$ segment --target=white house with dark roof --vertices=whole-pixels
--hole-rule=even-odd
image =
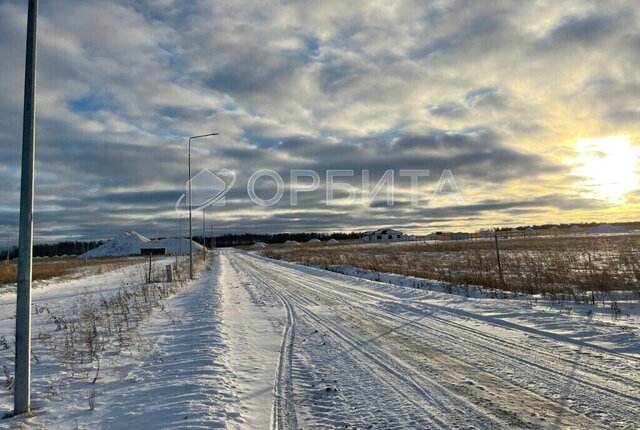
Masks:
[[[373,231],[367,231],[361,234],[361,238],[362,242],[367,243],[378,243],[395,242],[400,241],[407,240],[407,236],[403,232],[389,228],[380,229]]]

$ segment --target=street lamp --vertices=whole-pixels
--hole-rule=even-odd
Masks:
[[[179,269],[178,256],[182,257],[182,226],[181,219],[183,215],[181,212],[179,215],[179,227],[178,232],[179,232],[178,236],[179,246],[179,251],[180,252],[176,253],[176,257],[175,270],[178,271]]]
[[[192,242],[193,238],[192,231],[192,210],[191,175],[191,144],[192,140],[205,137],[219,135],[219,133],[210,133],[208,134],[194,136],[190,137],[188,143],[188,188],[189,198],[188,202],[189,208],[189,236],[190,240],[189,247],[189,269],[190,279],[193,279],[193,249]]]

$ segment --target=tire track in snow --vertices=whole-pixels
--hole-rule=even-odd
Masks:
[[[267,288],[282,304],[285,310],[286,314],[285,324],[283,329],[282,338],[273,386],[273,392],[274,396],[273,400],[270,426],[271,430],[297,430],[297,420],[293,398],[292,362],[293,360],[293,348],[295,337],[295,324],[296,316],[294,308],[288,300],[276,289],[262,280],[255,273],[244,270],[244,272],[256,281]],[[236,272],[240,272],[241,268],[231,259],[228,259]]]
[[[551,368],[540,366],[540,362],[557,367],[558,361],[562,361],[567,367],[575,367],[575,359],[566,358],[557,354],[504,339],[433,314],[419,314],[420,310],[412,308],[409,300],[408,303],[394,303],[395,306],[402,306],[406,311],[429,321],[429,325],[376,306],[368,306],[366,311],[376,313],[383,318],[394,319],[403,324],[408,322],[425,330],[436,332],[440,336],[452,339],[458,343],[461,339],[451,332],[452,327],[469,335],[463,339],[476,346],[513,359],[542,371],[553,373],[557,376],[563,376],[562,372],[555,371]],[[589,385],[594,389],[604,391],[612,395],[620,395],[634,401],[639,401],[640,391],[640,382],[627,377],[622,373],[629,370],[629,362],[638,362],[637,358],[604,350],[600,348],[591,348],[551,338],[553,342],[565,345],[567,349],[572,350],[577,347],[581,348],[580,353],[582,361],[575,377],[576,382]],[[602,366],[603,360],[614,361],[628,366],[618,369],[621,373],[609,371]],[[429,308],[433,308],[454,318],[461,319],[460,315],[443,306],[429,304]],[[324,284],[312,280],[292,273],[291,278],[321,288]],[[354,296],[333,289],[328,297],[335,298],[336,294],[344,297],[347,301]],[[594,375],[602,384],[615,385],[611,389],[585,381],[586,378],[594,379]],[[478,318],[482,322],[500,329],[505,330],[505,326]],[[525,350],[529,356],[513,354],[517,350]],[[391,297],[375,294],[374,297],[389,301]],[[623,390],[632,390],[636,393],[630,396],[624,395]],[[586,358],[596,357],[598,362],[585,362]],[[354,293],[361,293],[366,296],[372,296],[360,290],[350,290]],[[518,325],[514,324],[515,327],[506,327],[510,329],[518,329]],[[435,329],[434,323],[442,329]],[[319,293],[318,288],[313,291]]]
[[[469,373],[469,367],[476,367],[475,372],[486,373],[487,369],[482,369],[480,365],[467,361],[478,353],[483,358],[488,355],[497,361],[493,367],[498,368],[504,366],[508,369],[515,369],[522,374],[526,374],[526,366],[531,368],[529,378],[540,372],[546,375],[537,388],[548,389],[547,384],[556,385],[561,389],[558,391],[561,395],[564,391],[560,385],[569,386],[571,391],[580,386],[580,401],[587,401],[586,409],[593,418],[625,427],[624,422],[614,422],[615,416],[624,417],[624,409],[618,408],[624,404],[638,399],[632,394],[628,396],[622,392],[616,393],[617,388],[623,388],[624,376],[617,378],[605,371],[592,373],[580,370],[576,362],[570,362],[566,359],[553,361],[553,354],[542,349],[543,345],[538,345],[534,348],[506,341],[497,336],[492,336],[457,323],[450,324],[449,320],[441,318],[429,319],[433,315],[428,315],[424,323],[412,324],[410,319],[373,305],[381,299],[398,302],[398,298],[376,292],[374,304],[371,301],[372,295],[355,287],[336,280],[337,285],[333,286],[331,280],[308,274],[298,269],[253,257],[242,257],[244,262],[265,273],[281,288],[286,285],[296,286],[294,290],[288,289],[299,300],[304,289],[306,299],[313,295],[338,303],[350,310],[346,314],[359,313],[360,317],[355,321],[360,323],[378,320],[380,324],[389,326],[390,321],[397,323],[406,330],[412,328],[409,332],[412,338],[429,340],[428,333],[449,345],[443,352],[451,355],[451,360],[460,362],[462,372]],[[553,409],[559,420],[573,416],[576,420],[590,427],[599,426],[598,422],[589,419],[581,413],[585,408],[568,409],[562,398],[541,397],[539,392],[529,390],[527,386],[513,385],[511,375],[501,375],[498,371],[492,378],[503,378],[502,384],[507,384],[504,392],[507,393],[508,385],[512,385],[511,392],[527,392],[536,405]],[[618,404],[614,408],[614,416],[608,418],[599,411],[608,406],[606,400],[618,397]],[[598,404],[589,409],[590,394],[594,391],[603,393],[598,397]],[[462,340],[465,347],[472,353],[470,358],[460,349]],[[614,389],[608,388],[612,381],[606,381],[607,375],[613,376]],[[369,299],[362,303],[357,298],[359,293]],[[546,339],[558,344],[563,344],[562,340],[554,339]],[[605,385],[592,384],[595,375],[596,381]],[[618,360],[625,357],[610,354]],[[636,384],[632,383],[625,391],[632,389]],[[258,266],[262,261],[267,267]],[[412,300],[400,301],[411,304]],[[538,359],[545,365],[537,364]],[[487,373],[487,381],[492,380]],[[602,354],[601,350],[593,351]],[[619,401],[622,397],[627,401]],[[458,314],[453,317],[461,318]],[[595,359],[592,365],[596,366]],[[572,346],[577,345],[566,342]],[[573,374],[577,369],[579,373]],[[580,367],[584,364],[581,360]]]
[[[299,309],[307,319],[331,334],[338,341],[341,352],[336,355],[353,357],[353,361],[363,374],[358,374],[358,378],[368,381],[368,390],[372,387],[384,387],[395,395],[397,399],[385,398],[384,406],[389,409],[385,413],[396,416],[387,419],[391,428],[450,428],[452,422],[461,427],[469,426],[473,423],[494,428],[509,428],[510,423],[495,415],[489,415],[461,396],[423,376],[414,369],[395,359],[368,342],[366,337],[355,337],[353,332],[345,331],[343,325],[333,323],[327,318],[321,318],[306,308],[313,308],[315,303],[300,295],[294,295],[295,302],[299,304]],[[265,269],[255,266],[255,262],[241,256],[244,266],[252,270],[245,270],[265,287],[272,291],[283,288],[290,279],[277,282],[259,274]],[[441,418],[444,413],[448,417],[445,422]],[[367,405],[357,405],[358,409]],[[275,273],[268,273],[272,278]]]
[[[354,293],[361,291],[356,289],[350,294],[334,289],[326,291],[326,283],[297,271],[290,268],[286,274],[286,279],[296,282],[298,287],[306,287],[310,294],[319,294],[330,300],[341,300],[344,305],[350,307],[351,313],[360,313],[360,321],[376,319],[382,324],[389,326],[389,321],[394,321],[405,331],[412,326],[419,327],[419,331],[414,330],[410,333],[412,337],[425,339],[425,343],[432,343],[433,335],[440,342],[447,344],[444,350],[450,353],[450,361],[459,361],[484,373],[493,368],[496,375],[515,388],[523,389],[537,396],[543,395],[550,404],[570,412],[559,399],[554,401],[550,396],[556,394],[548,389],[555,386],[558,393],[568,396],[565,387],[571,387],[572,393],[579,388],[583,396],[574,396],[571,400],[594,418],[606,419],[610,424],[615,424],[619,427],[629,427],[606,417],[611,414],[620,418],[626,416],[638,401],[637,394],[625,394],[625,391],[633,391],[636,383],[626,386],[618,382],[613,374],[609,374],[612,380],[579,369],[578,364],[574,361],[572,366],[558,367],[558,360],[553,361],[536,355],[534,350],[519,353],[520,345],[512,344],[502,348],[500,337],[492,336],[491,340],[482,342],[478,333],[460,324],[430,314],[414,315],[429,323],[420,322],[377,307],[370,303],[363,306],[354,300]],[[514,372],[506,379],[500,375],[500,368]],[[528,383],[514,384],[513,379],[515,374]],[[533,360],[539,360],[546,363],[546,367]],[[432,333],[432,337],[424,337],[428,333]],[[596,423],[592,421],[590,425],[595,427]],[[474,363],[469,358],[480,361]],[[490,361],[486,356],[490,352]],[[464,336],[468,331],[470,336]],[[538,391],[531,389],[537,387]]]
[[[579,364],[583,369],[574,369],[575,377],[553,368],[558,366],[558,361],[562,361],[567,369],[575,367],[575,360],[570,360],[564,357],[518,343],[512,342],[499,337],[432,314],[413,314],[423,320],[428,320],[429,324],[391,312],[373,305],[366,308],[366,313],[376,315],[381,319],[394,320],[403,326],[407,324],[435,334],[441,339],[457,345],[464,341],[466,347],[475,347],[477,351],[488,351],[509,360],[514,363],[530,367],[533,371],[547,373],[553,378],[558,377],[564,377],[582,385],[587,385],[590,389],[602,391],[609,395],[621,396],[635,402],[640,402],[640,383],[623,375],[606,371],[595,363],[585,363],[584,360],[589,353],[588,348],[580,352],[583,361]],[[440,311],[448,314],[456,318],[460,318],[457,314],[441,306],[429,305]],[[305,278],[301,281],[320,288],[324,285]],[[336,295],[348,296],[333,290],[327,297],[334,299]],[[596,348],[593,353],[602,356],[607,354]],[[617,359],[629,361],[627,357],[611,354]],[[513,353],[519,350],[525,350],[529,356]],[[635,391],[634,395],[627,395],[622,391]],[[461,332],[470,336],[460,336],[456,331]],[[597,384],[586,379],[597,379]],[[320,291],[316,288],[313,292],[320,295]],[[362,311],[358,307],[353,311]],[[292,279],[300,279],[292,275]],[[393,303],[401,306],[405,304]],[[496,324],[498,328],[505,328]],[[607,387],[601,384],[612,385]]]

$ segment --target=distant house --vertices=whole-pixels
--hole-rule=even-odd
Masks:
[[[362,234],[361,237],[362,242],[367,243],[378,243],[395,242],[405,240],[405,236],[403,232],[389,228],[384,229],[380,229],[373,231],[367,231]]]

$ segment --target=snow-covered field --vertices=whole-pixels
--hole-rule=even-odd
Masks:
[[[111,429],[208,428],[273,429],[380,428],[395,429],[468,428],[636,428],[640,418],[640,352],[638,319],[630,318],[624,323],[520,300],[472,298],[379,282],[274,260],[237,250],[222,250],[201,275],[143,318],[136,330],[137,345],[110,356],[106,347],[95,389],[94,409],[89,408],[90,380],[70,376],[44,341],[33,340],[40,364],[34,364],[34,405],[40,408],[30,416],[0,421],[0,428],[100,428]],[[67,308],[89,296],[115,294],[121,283],[136,279],[140,267],[136,266],[35,289],[34,300],[52,309]],[[10,293],[0,296],[0,336],[12,337],[14,297]],[[11,398],[4,390],[0,396],[0,412],[11,411]],[[45,323],[39,313],[34,316],[34,327]],[[11,363],[4,353],[0,364],[11,368]]]

